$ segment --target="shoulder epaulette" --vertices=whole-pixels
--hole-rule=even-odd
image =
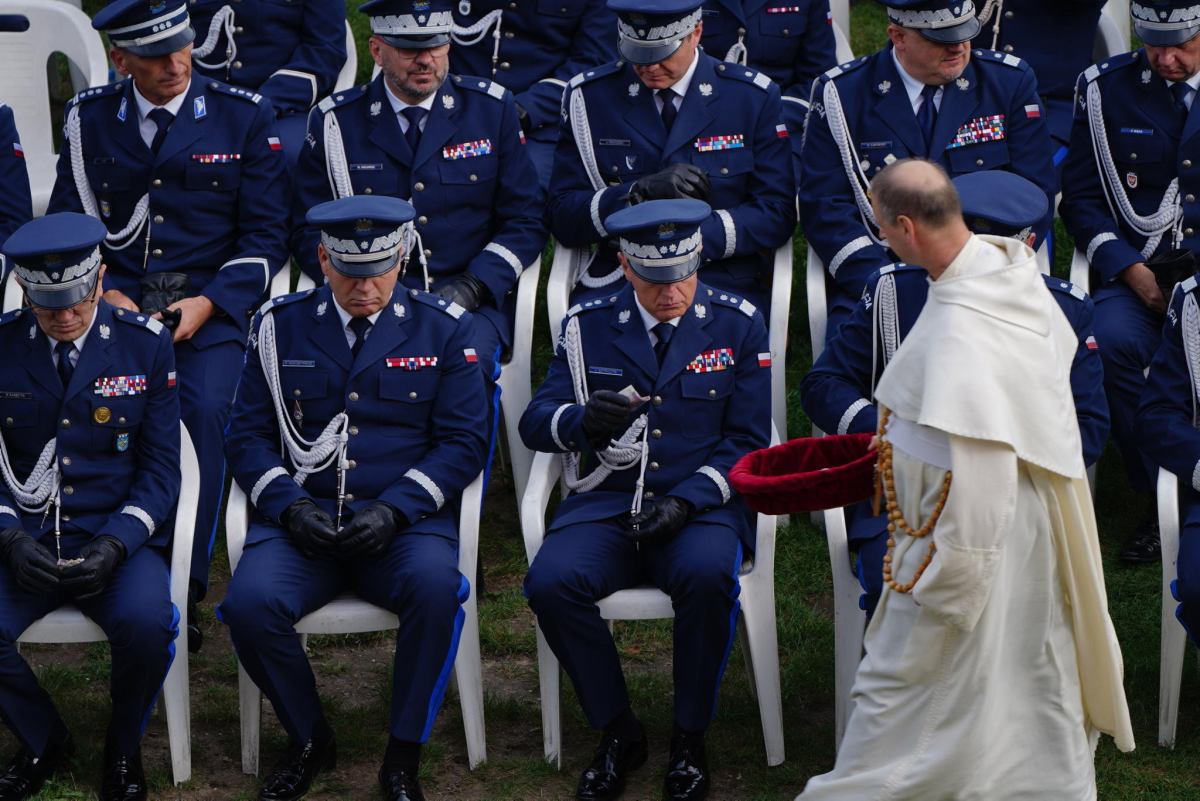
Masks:
[[[368,85],[355,86],[345,90],[339,91],[322,99],[318,104],[318,108],[323,114],[336,107],[355,101],[364,95]]]
[[[428,292],[421,291],[416,289],[410,289],[409,294],[414,300],[443,312],[456,319],[460,318],[467,310],[457,303]]]
[[[130,79],[126,79],[112,84],[86,89],[78,93],[70,100],[68,105],[77,104],[100,97],[115,94],[124,91],[125,81]]]
[[[567,85],[571,88],[577,87],[583,83],[613,74],[622,70],[625,62],[622,60],[617,60],[587,70],[577,74],[570,79]]]
[[[1197,291],[1198,284],[1197,275],[1192,275],[1180,284],[1181,290],[1185,293]]]
[[[766,90],[774,83],[769,76],[754,69],[737,64],[722,62],[716,65],[716,74],[721,77],[730,78],[753,84],[762,90]]]
[[[1115,55],[1102,62],[1089,66],[1083,73],[1084,83],[1090,83],[1102,75],[1116,71],[1139,62],[1139,50]]]
[[[234,86],[217,81],[209,81],[206,86],[207,89],[223,94],[240,98],[258,105],[263,100],[263,95],[254,91]]]
[[[317,290],[311,288],[306,290],[286,294],[270,298],[259,308],[258,313],[260,316],[269,312],[277,307],[293,303],[308,297]]]
[[[985,49],[976,49],[972,51],[972,56],[978,64],[1002,64],[1009,67],[1017,69],[1029,70],[1030,68],[1027,62],[1015,55],[998,51]]]
[[[618,295],[614,294],[609,296],[595,299],[576,304],[569,308],[566,314],[569,317],[584,311],[588,311],[611,306],[617,301]]]
[[[114,312],[115,319],[137,327],[144,328],[157,335],[164,330],[162,323],[158,320],[148,315],[137,312],[132,312],[122,308],[118,308]]]
[[[1066,280],[1049,275],[1043,275],[1046,284],[1051,291],[1070,295],[1080,301],[1084,301],[1087,297],[1087,293],[1080,287]]]
[[[739,295],[731,293],[711,287],[706,287],[705,291],[710,301],[718,305],[736,309],[740,311],[748,317],[753,317],[758,308],[755,305]]]
[[[0,315],[0,326],[7,324],[20,319],[23,316],[24,310],[19,308]]]
[[[496,100],[502,100],[508,90],[500,84],[485,78],[474,76],[455,75],[453,78],[456,88],[472,91],[488,95]]]
[[[835,79],[846,73],[854,71],[864,65],[870,56],[863,56],[851,61],[840,64],[826,71],[822,77],[829,79]]]

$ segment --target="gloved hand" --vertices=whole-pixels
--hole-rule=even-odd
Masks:
[[[519,103],[515,103],[519,123],[523,133],[528,137],[532,132],[533,128],[533,124],[527,110]]]
[[[353,557],[375,555],[383,552],[404,521],[395,508],[384,502],[376,502],[356,512],[349,525],[344,527],[339,536],[339,551],[341,555]]]
[[[586,401],[581,425],[585,436],[594,450],[604,447],[625,425],[631,410],[630,402],[623,394],[610,390],[595,390]]]
[[[437,289],[433,290],[434,294],[456,303],[469,311],[474,311],[481,305],[491,298],[491,292],[479,278],[468,272],[464,272],[448,281]]]
[[[652,544],[665,542],[673,538],[688,521],[694,512],[694,506],[689,502],[675,496],[667,495],[649,502],[649,507],[644,506],[639,514],[628,519],[626,535],[639,544]]]
[[[18,585],[24,590],[31,593],[42,594],[49,592],[59,586],[60,574],[55,557],[43,546],[19,528],[8,528],[0,532],[0,557],[10,568]]]
[[[64,591],[78,600],[87,599],[98,595],[108,584],[114,570],[125,559],[125,546],[114,537],[102,535],[85,544],[79,551],[82,562],[63,569],[61,583]]]
[[[711,187],[707,172],[696,166],[684,163],[675,163],[656,173],[645,176],[635,181],[629,192],[630,204],[637,204],[649,200],[691,198],[708,201]]]
[[[289,505],[281,517],[281,521],[305,556],[314,557],[324,553],[332,553],[337,547],[338,533],[334,527],[334,520],[309,498],[302,498]]]

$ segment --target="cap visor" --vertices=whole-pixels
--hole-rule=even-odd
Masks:
[[[685,262],[670,267],[646,266],[630,261],[630,268],[641,279],[653,284],[669,284],[684,280],[696,273],[702,260],[698,251],[692,258]]]
[[[57,288],[53,289],[37,285],[29,285],[21,284],[25,295],[31,304],[40,308],[56,310],[68,309],[87,299],[95,288],[95,279],[84,284],[80,284],[66,288]]]
[[[412,37],[376,34],[384,41],[393,47],[410,50],[432,49],[450,43],[450,38],[448,34],[438,34],[430,36],[416,36]]]
[[[971,40],[979,33],[981,26],[978,20],[973,17],[958,25],[936,29],[916,29],[925,39],[941,44],[957,44]]]
[[[348,278],[359,279],[373,278],[389,272],[399,261],[399,255],[394,255],[383,260],[364,262],[350,262],[342,260],[327,251],[332,265],[338,273]]]
[[[190,27],[185,27],[181,32],[165,39],[144,45],[124,47],[120,49],[138,56],[147,58],[163,56],[176,52],[194,41],[196,32]]]
[[[635,65],[649,65],[658,63],[665,60],[678,50],[682,43],[682,37],[680,40],[664,44],[645,45],[628,39],[620,39],[618,43],[618,49],[621,56],[626,60]]]
[[[1174,30],[1165,30],[1151,27],[1135,22],[1134,27],[1135,34],[1147,45],[1159,47],[1169,47],[1182,45],[1194,38],[1200,33],[1200,25]]]

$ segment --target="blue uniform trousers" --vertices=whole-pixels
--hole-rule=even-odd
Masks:
[[[346,561],[305,557],[285,534],[247,546],[218,612],[229,628],[238,657],[248,674],[270,699],[281,722],[294,742],[309,740],[323,717],[313,673],[293,624],[346,591],[397,614],[399,621],[392,682],[391,735],[402,740],[421,743],[428,739],[452,671],[464,616],[462,606],[469,594],[469,583],[457,571],[457,544],[439,535],[400,533],[382,555]]]
[[[182,421],[187,428],[196,450],[200,474],[200,484],[191,569],[191,581],[201,589],[201,598],[207,589],[211,552],[215,538],[225,481],[224,434],[244,359],[244,350],[238,342],[227,341],[200,349],[185,341],[177,344],[175,349]]]
[[[119,753],[132,754],[137,750],[149,715],[174,656],[179,614],[170,601],[168,561],[162,550],[147,546],[138,549],[115,569],[109,584],[97,597],[77,602],[77,606],[107,634],[111,651],[111,693],[112,707],[109,733]],[[33,671],[19,653],[15,642],[30,624],[71,599],[57,591],[44,595],[33,595],[18,587],[6,570],[0,585],[0,714],[23,746],[37,754],[43,753],[51,737],[61,733],[65,725],[46,691],[39,686]],[[71,558],[88,538],[64,536],[63,557]],[[54,553],[53,534],[43,538],[42,543]]]
[[[1185,486],[1181,486],[1180,509],[1180,539],[1177,566],[1177,578],[1171,589],[1176,600],[1180,602],[1175,613],[1194,644],[1200,645],[1200,494]]]
[[[612,721],[630,702],[613,638],[595,602],[618,590],[649,583],[670,594],[675,612],[673,670],[675,693],[674,722],[686,731],[705,731],[715,714],[717,693],[732,645],[739,607],[739,574],[743,553],[739,534],[728,526],[693,520],[670,542],[640,549],[628,539],[621,524],[607,519],[564,527],[549,534],[526,576],[525,593],[547,640],[572,681],[590,725],[599,729]]]
[[[1139,447],[1135,426],[1136,415],[1145,383],[1145,372],[1161,339],[1162,317],[1151,312],[1125,284],[1110,283],[1097,288],[1093,295],[1095,306],[1094,331],[1103,363],[1104,382],[1109,408],[1113,438],[1121,452],[1129,480],[1134,490],[1141,493],[1153,493],[1157,469]]]

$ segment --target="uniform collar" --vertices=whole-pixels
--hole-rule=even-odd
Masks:
[[[139,116],[139,122],[145,120],[150,112],[156,108],[165,108],[173,117],[177,116],[187,97],[191,84],[191,80],[182,92],[173,98],[166,104],[162,106],[156,106],[143,96],[133,79],[130,80]]]
[[[891,50],[891,56],[893,60],[898,74],[904,86],[909,100],[915,111],[918,107],[922,92],[926,85],[907,72],[901,63],[893,47]],[[939,86],[937,91],[941,93],[945,87]],[[935,103],[938,97],[935,94]]]
[[[640,302],[634,291],[634,300],[635,306],[639,313],[645,329],[648,334],[652,332],[652,329],[661,322],[665,322],[677,328],[682,319],[682,315],[667,321],[660,321],[653,316]]]
[[[410,104],[404,101],[395,95],[387,84],[386,78],[380,81],[384,88],[386,96],[395,114],[398,115],[407,108],[418,107],[425,109],[427,112],[432,110],[435,99],[441,88],[431,94],[418,104]]]
[[[681,99],[685,97],[689,88],[700,60],[700,48],[697,47],[691,64],[680,80],[670,87]]]
[[[337,301],[336,296],[333,296],[333,304],[341,322],[342,328],[346,329],[353,317],[350,313],[343,309]],[[374,326],[386,305],[379,310],[367,317],[370,323]]]

